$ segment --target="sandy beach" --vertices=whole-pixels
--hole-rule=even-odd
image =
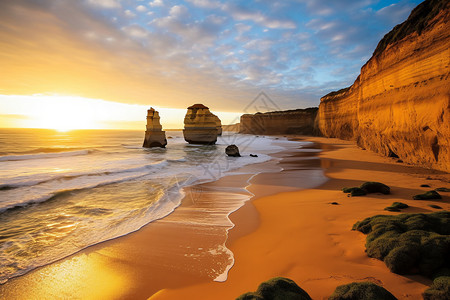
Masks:
[[[383,262],[366,256],[364,251],[365,235],[350,229],[356,221],[378,214],[399,214],[382,210],[397,200],[411,206],[403,212],[435,212],[428,204],[439,204],[445,211],[450,208],[448,193],[442,193],[443,199],[439,201],[412,200],[412,196],[430,189],[419,186],[426,183],[432,188],[449,187],[450,176],[446,173],[412,167],[358,148],[353,143],[336,139],[308,138],[312,145],[303,149],[292,149],[275,154],[283,159],[271,173],[226,176],[215,182],[195,186],[187,189],[183,203],[174,213],[163,219],[150,224],[135,233],[93,246],[71,256],[12,280],[0,287],[0,296],[4,299],[82,298],[87,299],[233,299],[245,292],[255,290],[261,282],[276,276],[290,277],[314,299],[326,299],[338,285],[356,281],[371,281],[383,286],[400,299],[421,299],[421,294],[431,281],[421,276],[402,276],[391,273]],[[392,195],[373,194],[362,197],[349,197],[340,191],[342,187],[357,186],[365,181],[379,181],[391,186]],[[218,198],[226,199],[231,207],[239,208],[253,193],[253,199],[226,218],[230,207],[223,208],[214,206]],[[233,253],[234,263],[225,282],[213,281],[223,278],[222,269],[230,263],[229,250]],[[210,218],[209,225],[195,220],[205,220],[205,216],[200,214],[207,214]],[[187,217],[193,221],[189,224],[177,221]],[[220,191],[227,186],[227,192]]]

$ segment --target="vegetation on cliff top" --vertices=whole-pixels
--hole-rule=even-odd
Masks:
[[[413,9],[410,15],[407,20],[402,23],[395,26],[390,32],[386,34],[383,38],[378,44],[373,54],[373,56],[381,54],[389,44],[392,44],[415,32],[416,32],[420,35],[424,29],[428,26],[430,26],[429,22],[442,10],[449,4],[448,0],[426,0]]]
[[[425,28],[433,25],[434,24],[429,22],[442,10],[446,9],[447,6],[450,6],[450,2],[447,0],[426,0],[413,9],[407,20],[402,23],[397,25],[381,39],[373,53],[372,57],[379,55],[385,50],[387,46],[401,40],[410,34],[416,32],[420,35]],[[335,96],[348,91],[352,86],[331,92],[322,97],[322,98]]]

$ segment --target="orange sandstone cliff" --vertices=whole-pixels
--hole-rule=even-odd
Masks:
[[[359,146],[389,156],[398,157],[405,162],[424,167],[450,172],[450,84],[449,80],[450,66],[450,2],[446,0],[427,0],[416,7],[405,22],[397,26],[380,41],[372,57],[361,69],[361,73],[351,87],[329,94],[321,98],[318,115],[318,125],[322,134],[327,137],[334,137],[356,141]]]
[[[317,108],[296,109],[296,110],[279,111],[251,114],[245,114],[240,117],[240,125],[239,132],[241,133],[256,134],[297,134],[312,135],[314,131],[317,112]]]

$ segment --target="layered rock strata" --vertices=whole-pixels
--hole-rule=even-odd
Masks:
[[[240,127],[239,132],[249,134],[294,134],[313,135],[315,131],[315,121],[318,108],[309,108],[305,109],[301,109],[293,110],[251,114],[245,114],[240,117]]]
[[[324,136],[355,140],[359,146],[369,149],[387,156],[398,157],[406,163],[450,172],[450,84],[449,80],[450,68],[450,2],[439,0],[427,0],[415,8],[405,22],[397,26],[381,40],[371,59],[361,69],[361,74],[350,87],[327,95],[321,98],[318,117],[320,131]]]
[[[219,129],[218,121],[220,124],[220,119],[209,111],[209,108],[201,104],[196,104],[187,108],[187,113],[184,120],[185,127],[183,131],[184,138],[188,143],[193,144],[215,144],[219,133]],[[220,133],[222,131],[220,125]]]
[[[160,118],[158,112],[151,107],[147,112],[147,122],[144,142],[142,146],[148,148],[155,147],[159,147],[164,148],[167,144],[166,136],[165,135],[165,131],[162,131],[162,127],[160,124]]]

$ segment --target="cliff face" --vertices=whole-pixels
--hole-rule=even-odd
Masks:
[[[404,161],[416,165],[450,172],[450,84],[449,80],[450,68],[450,5],[448,1],[428,0],[418,6],[411,14],[407,21],[397,26],[381,41],[371,59],[362,67],[360,75],[351,87],[327,95],[322,98],[319,108],[319,128],[324,136],[356,140],[359,146],[369,149],[387,156],[398,157]]]
[[[302,109],[285,111],[250,114],[245,114],[240,117],[240,133],[257,134],[285,134],[294,133],[299,134],[312,135],[314,131],[314,124],[318,108],[308,108],[306,109]]]

